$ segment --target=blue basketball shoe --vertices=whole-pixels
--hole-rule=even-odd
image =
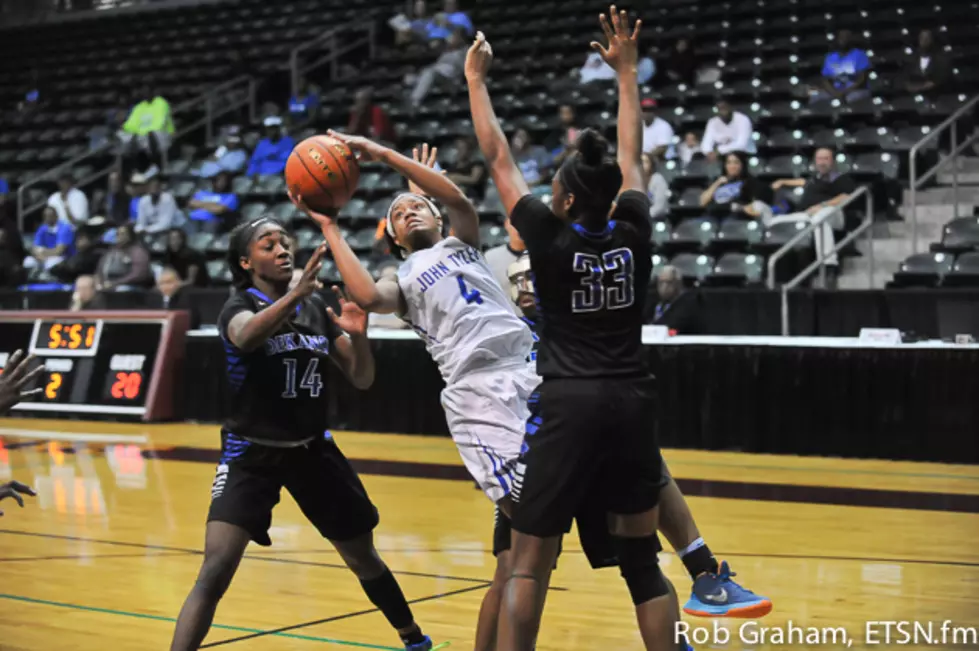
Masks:
[[[433,642],[429,636],[425,636],[423,641],[419,643],[413,644],[406,644],[405,649],[407,651],[432,651],[433,647]]]
[[[771,612],[773,606],[771,600],[766,597],[757,595],[741,586],[731,579],[737,575],[731,571],[727,562],[722,561],[717,574],[704,573],[695,580],[690,598],[683,608],[684,612],[692,616],[707,617],[759,618]]]

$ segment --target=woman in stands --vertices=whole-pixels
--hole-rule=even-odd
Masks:
[[[771,192],[768,186],[760,182],[748,172],[747,155],[741,152],[727,153],[724,159],[724,174],[701,194],[700,203],[708,215],[719,218],[728,216],[749,219],[758,219],[772,212],[769,205]]]
[[[238,291],[225,305],[219,317],[219,331],[225,347],[232,395],[230,414],[222,429],[222,454],[211,491],[212,497],[206,529],[204,561],[196,582],[181,611],[170,650],[197,650],[209,630],[217,604],[230,584],[250,540],[268,547],[272,511],[283,487],[289,491],[306,517],[333,546],[358,578],[369,600],[383,613],[409,651],[431,651],[432,643],[416,624],[400,586],[375,549],[372,532],[378,523],[378,513],[357,475],[328,432],[325,380],[327,363],[335,363],[354,386],[366,390],[374,380],[374,361],[366,336],[367,314],[340,297],[341,315],[336,315],[315,293],[327,245],[319,245],[292,289],[293,259],[292,240],[278,221],[262,218],[238,226],[231,234],[228,261]]]
[[[150,254],[141,242],[132,224],[126,223],[116,229],[114,245],[101,258],[96,273],[99,288],[104,291],[119,289],[148,288],[153,285],[153,275],[150,266]]]

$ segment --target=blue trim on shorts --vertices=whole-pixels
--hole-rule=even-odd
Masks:
[[[251,445],[250,442],[237,436],[231,432],[227,432],[225,436],[222,452],[219,462],[221,464],[225,464],[242,456]]]
[[[505,496],[511,493],[511,488],[503,471],[505,468],[505,462],[499,454],[493,453],[477,436],[476,439],[479,447],[484,451],[491,461],[494,475],[504,491]]]

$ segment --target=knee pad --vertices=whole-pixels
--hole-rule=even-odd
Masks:
[[[618,554],[620,570],[629,590],[635,606],[659,597],[669,594],[669,586],[659,566],[657,553],[662,549],[657,534],[639,538],[613,537]]]

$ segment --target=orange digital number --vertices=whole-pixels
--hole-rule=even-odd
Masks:
[[[49,328],[48,347],[54,349],[61,347],[62,339],[61,332],[63,327],[59,324],[54,324]]]
[[[92,348],[96,329],[94,325],[89,325],[86,332],[85,343],[86,348]]]
[[[81,345],[82,341],[81,331],[83,326],[76,323],[68,327],[68,332],[70,340],[68,346],[69,349],[76,349]]]
[[[62,373],[50,373],[50,375],[44,391],[46,397],[51,400],[55,400],[57,398],[59,390],[62,385],[63,380]]]
[[[124,399],[132,400],[138,397],[140,391],[142,378],[141,373],[137,372],[116,372],[116,379],[111,388],[111,393],[112,397],[119,400]]]

